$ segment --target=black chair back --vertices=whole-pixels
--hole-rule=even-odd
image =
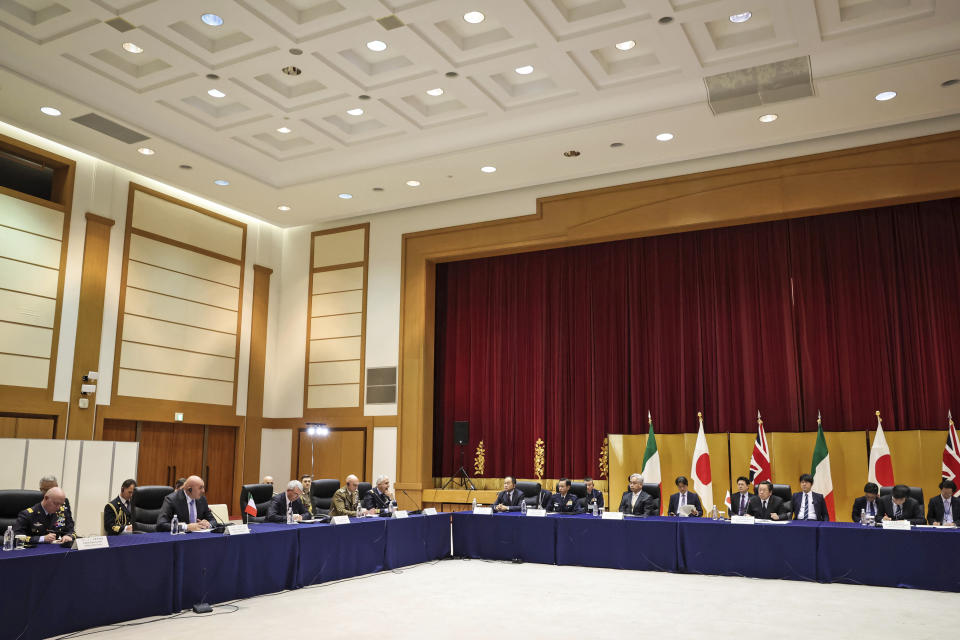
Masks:
[[[361,501],[362,501],[364,497],[373,487],[372,483],[366,482],[358,482],[358,494]]]
[[[792,489],[790,484],[774,484],[773,486],[772,495],[779,497],[783,500],[786,510],[792,513],[793,508],[792,501]]]
[[[160,485],[136,486],[131,502],[134,531],[155,532],[157,520],[165,497],[174,491],[173,487]]]
[[[922,507],[926,508],[924,501],[924,495],[921,487],[909,487],[909,496],[917,500]],[[879,491],[879,497],[884,497],[892,494],[892,487],[881,487]]]
[[[314,479],[311,485],[311,499],[314,505],[315,511],[319,510],[323,514],[328,514],[332,503],[332,497],[340,487],[340,481],[336,479]]]
[[[27,490],[11,489],[9,490],[0,490],[0,533],[5,532],[8,526],[14,526],[19,512],[32,506],[40,502],[42,498],[41,492],[36,490]]]
[[[528,507],[534,507],[538,506],[539,497],[542,489],[540,482],[523,481],[516,483],[516,489],[520,491],[525,497],[525,501]]]
[[[253,523],[265,521],[270,502],[274,494],[274,485],[257,483],[259,484],[246,484],[242,486],[240,496],[240,504],[242,517],[244,523]],[[248,500],[251,495],[257,508],[257,516],[250,516],[245,510]]]
[[[660,485],[653,483],[644,483],[642,487],[642,491],[648,494],[658,502],[658,506],[661,498]]]
[[[578,499],[584,499],[586,496],[586,484],[582,482],[572,482],[571,485],[570,492],[574,494]]]
[[[545,508],[547,503],[552,495],[552,492],[548,490],[541,490],[539,499],[539,503],[537,506]]]

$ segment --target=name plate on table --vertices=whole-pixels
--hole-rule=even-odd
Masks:
[[[755,517],[746,515],[741,516],[739,515],[734,515],[730,517],[730,522],[734,524],[747,524],[752,525],[756,523]]]
[[[911,525],[910,521],[906,520],[883,520],[881,523],[882,528],[885,530],[911,530]]]
[[[529,509],[525,512],[527,517],[545,517],[547,513],[545,509]]]
[[[331,524],[337,525],[350,524],[350,519],[348,515],[338,515],[331,518]]]
[[[601,518],[604,520],[624,520],[624,513],[619,511],[611,512],[610,511],[602,513]]]
[[[407,518],[409,513],[405,510],[399,510],[394,512],[393,511],[392,517],[395,518]]]
[[[474,515],[492,515],[493,511],[492,512],[492,507],[488,506],[484,507],[478,506],[472,510]]]
[[[234,524],[227,526],[224,530],[224,535],[241,535],[250,533],[249,524]]]
[[[108,538],[105,536],[89,536],[76,539],[76,549],[81,550],[108,548],[109,547]]]
[[[435,508],[426,508],[422,510],[422,514],[425,515],[437,515],[437,512]]]

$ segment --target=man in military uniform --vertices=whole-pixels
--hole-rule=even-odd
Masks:
[[[310,517],[314,517],[314,506],[310,490],[312,483],[312,475],[306,474],[301,477],[301,482],[303,490],[303,495],[301,496],[301,500],[304,504],[306,511]]]
[[[118,535],[132,532],[133,524],[131,499],[137,486],[136,480],[128,479],[122,483],[121,490],[118,496],[106,504],[103,515],[103,526],[107,535]]]
[[[29,542],[35,544],[59,542],[69,546],[75,537],[73,520],[68,509],[65,508],[66,496],[60,487],[53,487],[46,491],[41,502],[20,512],[14,527],[14,535],[24,535],[29,536]]]
[[[580,509],[578,499],[574,494],[570,493],[571,481],[566,478],[561,478],[558,484],[558,492],[551,495],[547,503],[547,512],[573,513],[580,513]]]
[[[342,515],[346,515],[355,517],[363,515],[364,511],[359,502],[358,485],[360,480],[353,474],[347,476],[345,480],[346,486],[339,488],[334,494],[329,514],[331,518]]]

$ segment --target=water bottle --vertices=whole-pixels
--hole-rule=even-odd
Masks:
[[[392,501],[390,501],[389,506],[389,513],[392,514],[396,513],[396,504]]]
[[[718,520],[719,518],[718,510],[716,505],[714,505],[711,512],[711,518],[714,520]]]
[[[13,531],[12,526],[8,526],[4,534],[3,543],[3,551],[12,551],[14,548],[14,535]]]
[[[287,508],[286,523],[289,524],[293,524],[294,520],[292,511],[292,507],[289,503]]]
[[[860,524],[863,526],[867,526],[867,510],[864,508],[861,512]]]
[[[521,514],[525,516],[527,512],[527,504],[525,499],[521,502],[520,509]]]
[[[178,518],[175,513],[171,521],[170,528],[171,535],[177,535],[179,532],[179,522]]]
[[[472,503],[472,510],[475,511],[477,507],[477,502],[476,498],[473,498]]]

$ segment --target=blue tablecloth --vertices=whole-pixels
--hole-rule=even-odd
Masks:
[[[481,559],[502,560],[521,560],[535,563],[556,564],[556,518],[571,516],[556,516],[539,518],[527,517],[515,512],[505,512],[487,516],[475,515],[471,512],[464,511],[453,513],[453,543],[455,556]]]
[[[678,556],[676,552],[677,523],[674,518],[626,518],[621,521],[603,521],[596,517],[584,515],[571,516],[556,516],[557,538],[556,561],[558,565],[571,565],[635,570],[678,571]]]
[[[305,586],[361,575],[383,571],[388,523],[392,525],[399,521],[389,521],[383,518],[352,518],[350,525],[305,525],[299,528],[300,544],[300,557],[298,573],[298,585]]]

